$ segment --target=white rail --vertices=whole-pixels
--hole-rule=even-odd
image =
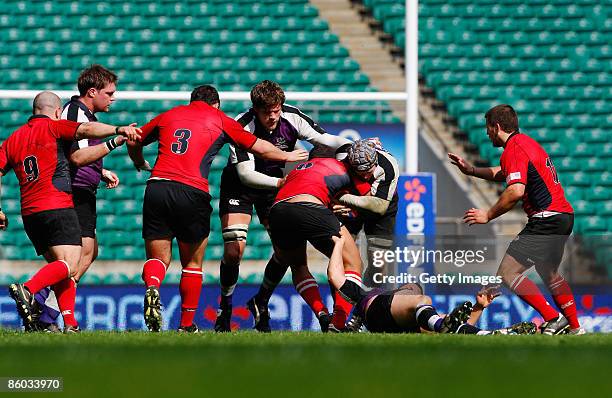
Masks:
[[[306,101],[311,100],[352,100],[375,101],[405,101],[407,97],[405,92],[286,92],[287,99],[291,101],[300,100]],[[144,100],[188,100],[190,97],[190,92],[186,91],[123,91],[119,90],[116,94],[117,99]],[[42,90],[0,90],[0,98],[25,99],[31,99]],[[250,100],[249,92],[245,91],[237,92],[223,92],[219,92],[221,100],[228,101]],[[79,93],[74,91],[64,90],[48,90],[55,93],[62,98],[68,98]]]

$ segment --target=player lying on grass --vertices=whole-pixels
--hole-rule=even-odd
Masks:
[[[491,288],[480,291],[476,298],[476,306],[468,301],[462,303],[454,309],[448,315],[438,314],[432,303],[431,297],[424,295],[420,286],[416,284],[408,284],[392,291],[384,291],[378,288],[367,292],[357,283],[345,277],[342,259],[342,251],[344,243],[344,237],[333,236],[334,246],[330,259],[328,269],[328,277],[331,285],[336,289],[350,302],[355,305],[355,309],[363,319],[365,326],[370,332],[383,333],[418,333],[422,331],[430,332],[486,335],[491,334],[533,334],[536,330],[535,324],[528,322],[521,322],[510,327],[492,331],[482,330],[474,326],[484,310],[498,294]]]

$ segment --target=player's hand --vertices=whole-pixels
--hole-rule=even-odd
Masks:
[[[465,214],[463,218],[463,222],[469,225],[480,224],[485,224],[489,222],[489,218],[486,210],[481,209],[471,208]]]
[[[483,308],[487,308],[493,301],[497,297],[501,295],[501,293],[499,290],[499,286],[492,286],[481,289],[477,294],[476,297],[477,304]]]
[[[332,235],[332,239],[336,247],[337,246],[343,246],[345,242],[345,237],[341,235],[340,237]]]
[[[102,179],[106,184],[106,188],[108,189],[112,189],[116,188],[119,184],[120,181],[117,175],[113,172],[109,170],[103,169],[102,172]]]
[[[352,211],[352,209],[348,207],[341,204],[336,204],[332,206],[332,210],[335,215],[343,217],[349,216]]]
[[[448,153],[448,156],[451,161],[452,164],[458,167],[461,172],[466,175],[473,175],[474,171],[474,166],[472,165],[463,158],[453,153]]]
[[[1,210],[0,213],[0,230],[6,230],[8,227],[9,221],[7,216]]]
[[[128,140],[133,141],[140,141],[141,139],[141,135],[142,131],[140,128],[136,127],[136,123],[133,123],[127,126],[120,126],[117,130],[118,135],[125,136]]]
[[[277,188],[279,188],[279,189],[283,186],[285,185],[286,181],[286,175],[285,177],[279,178],[277,182]]]
[[[309,153],[305,150],[301,149],[297,149],[295,150],[287,153],[287,157],[286,161],[289,162],[297,162],[307,160],[309,156]]]
[[[114,136],[116,137],[112,138],[117,147],[118,147],[124,144],[124,143],[129,140],[125,137],[120,135],[118,136]]]
[[[145,161],[141,164],[139,166],[138,164],[134,164],[135,168],[140,172],[141,171],[147,171],[151,172],[153,169],[147,160],[143,160]]]

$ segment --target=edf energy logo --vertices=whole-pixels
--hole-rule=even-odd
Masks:
[[[401,175],[398,184],[399,195],[398,212],[396,226],[396,234],[400,236],[420,235],[435,236],[435,176],[432,174],[424,173],[412,176]]]
[[[404,184],[405,193],[404,198],[408,203],[406,206],[406,227],[409,235],[418,234],[423,234],[425,224],[424,219],[425,209],[421,202],[421,195],[427,193],[427,189],[421,182],[419,178],[415,177],[406,181]]]

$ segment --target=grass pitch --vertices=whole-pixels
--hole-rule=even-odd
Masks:
[[[0,376],[64,377],[64,393],[20,393],[19,396],[124,397],[256,397],[260,396],[313,397],[455,397],[459,396],[522,397],[612,397],[612,335],[597,334],[582,336],[499,336],[334,334],[278,332],[266,335],[249,332],[218,334],[207,332],[197,335],[182,335],[172,332],[158,334],[140,333],[85,332],[80,335],[27,334],[10,331],[0,331]]]

